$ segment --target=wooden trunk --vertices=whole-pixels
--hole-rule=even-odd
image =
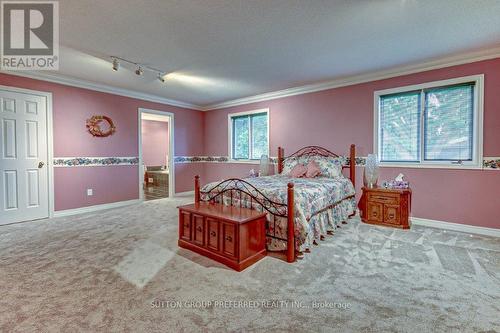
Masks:
[[[242,270],[266,256],[266,237],[265,232],[266,214],[251,209],[202,202],[179,207],[179,246],[193,251],[226,265],[238,271]]]

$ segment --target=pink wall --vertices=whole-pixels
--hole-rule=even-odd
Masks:
[[[50,92],[53,96],[54,157],[133,157],[138,156],[138,108],[146,108],[174,113],[175,121],[175,155],[203,155],[203,148],[201,144],[203,137],[203,112],[109,94],[11,75],[0,74],[0,85]],[[88,167],[54,168],[55,196],[55,210],[61,210],[125,200],[137,199],[139,195],[138,170],[137,166],[110,166],[106,167]],[[93,115],[106,115],[112,118],[117,128],[116,134],[106,138],[94,138],[86,130],[85,121]],[[175,167],[175,192],[192,191],[192,179],[196,173],[203,174],[203,164],[179,165]],[[93,197],[86,197],[86,188],[94,188]]]
[[[207,112],[205,118],[205,144],[204,149],[206,155],[228,155],[227,142],[227,114],[263,108],[270,108],[270,143],[271,155],[276,157],[278,145],[285,147],[286,153],[291,153],[305,145],[321,145],[335,152],[347,154],[349,145],[354,142],[357,146],[357,156],[365,156],[373,151],[373,91],[475,74],[485,73],[484,134],[484,156],[500,156],[500,58],[468,64],[333,89]],[[500,175],[498,171],[398,168],[382,168],[381,179],[390,179],[402,171],[411,182],[414,194],[412,215],[416,217],[495,228],[500,228],[500,220],[498,216],[498,201],[490,189],[500,188]],[[205,177],[204,182],[221,179],[230,176],[243,176],[255,165],[241,164],[225,164],[207,163],[205,167]],[[362,168],[358,166],[357,191],[360,193]]]
[[[142,153],[143,161],[146,166],[162,166],[167,165],[167,156],[169,153],[169,143],[168,122],[146,120],[142,120]]]
[[[54,168],[55,204],[57,210],[69,209],[114,202],[130,200],[138,198],[138,182],[132,180],[137,179],[138,170],[137,166],[117,166],[113,167],[103,166],[96,167]],[[86,196],[86,188],[93,188],[93,196]]]

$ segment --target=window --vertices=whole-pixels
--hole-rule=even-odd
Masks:
[[[262,155],[269,155],[268,126],[268,110],[266,109],[242,113],[229,114],[229,121],[230,155],[232,160],[256,160],[260,159]]]
[[[375,149],[380,159],[381,165],[398,165],[432,167],[480,167],[482,162],[482,99],[483,75],[473,76],[375,92]]]

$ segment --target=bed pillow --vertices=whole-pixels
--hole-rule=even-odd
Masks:
[[[311,160],[307,165],[307,171],[305,177],[308,178],[313,178],[321,174],[321,170],[318,164],[313,160]]]
[[[289,174],[291,177],[295,178],[299,178],[305,176],[307,169],[303,164],[297,163],[294,167]]]
[[[324,157],[319,157],[314,160],[317,164],[318,165],[320,170],[321,170],[320,176],[328,177],[330,178],[334,178],[338,177],[342,175],[342,159],[340,158]]]
[[[283,165],[282,174],[285,175],[289,175],[292,170],[299,162],[299,161],[297,158],[293,157],[292,158],[288,158],[283,161]]]

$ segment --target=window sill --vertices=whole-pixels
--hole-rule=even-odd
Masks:
[[[240,164],[260,164],[260,160],[239,160],[229,159],[227,163]]]
[[[449,164],[451,165],[435,164],[416,164],[394,163],[380,163],[379,165],[380,167],[395,168],[409,168],[432,169],[446,169],[469,170],[483,170],[482,165],[478,166],[479,165],[455,165]]]

